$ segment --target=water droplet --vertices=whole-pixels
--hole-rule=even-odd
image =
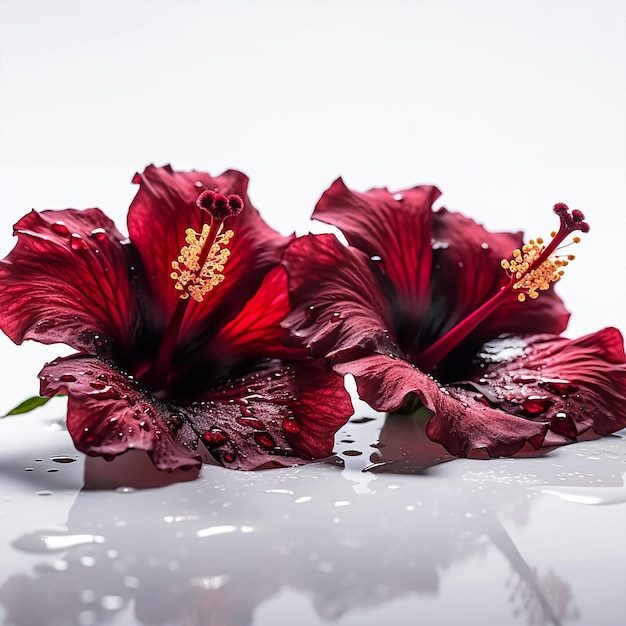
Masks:
[[[539,385],[544,388],[556,394],[563,395],[568,395],[579,391],[579,387],[570,382],[571,381],[556,379],[549,379],[540,381]]]
[[[115,489],[116,493],[126,494],[131,493],[136,491],[137,490],[133,487],[129,486],[121,486]]]
[[[360,424],[369,422],[375,420],[375,418],[369,417],[359,417],[361,418],[356,418],[350,419],[350,423]]]
[[[103,390],[103,389],[108,386],[105,383],[101,382],[90,382],[90,386],[94,389],[99,390]]]
[[[54,473],[59,471],[59,469],[57,468],[50,468],[46,470],[48,471],[46,472],[50,473]]]
[[[485,250],[489,249],[489,244],[485,242],[482,242],[481,245],[481,249]]]
[[[382,257],[379,255],[374,255],[370,257],[370,260],[376,263],[378,263],[382,261]]]
[[[241,417],[235,419],[240,425],[252,428],[258,430],[265,430],[266,427],[264,423],[257,419],[252,417]]]
[[[58,463],[66,464],[75,462],[77,459],[74,457],[72,457],[64,455],[56,455],[51,457],[51,461]]]
[[[194,184],[195,187],[200,189],[204,187],[203,183],[200,181],[196,181]]]
[[[346,450],[342,452],[343,455],[352,457],[355,456],[359,456],[363,454],[362,451],[351,449],[350,450]]]
[[[335,323],[339,322],[341,318],[341,314],[339,312],[335,312],[332,314],[331,321],[331,322]]]
[[[90,236],[94,238],[97,242],[102,244],[103,243],[107,240],[107,234],[105,229],[103,228],[96,228],[91,231]]]
[[[565,419],[567,418],[567,414],[564,412],[557,412],[554,416],[554,418],[559,419]]]
[[[42,490],[37,492],[37,495],[42,496],[49,496],[53,495],[53,492],[48,490]]]
[[[522,402],[522,407],[524,411],[528,414],[532,416],[538,415],[544,412],[553,404],[552,401],[544,397],[538,396],[530,396]]]
[[[265,432],[258,432],[254,434],[254,438],[258,445],[264,448],[268,449],[275,448],[276,444],[273,438],[269,433]]]
[[[397,193],[393,195],[394,200],[398,201],[402,201],[403,200],[403,196],[401,193]]]
[[[222,445],[228,441],[228,435],[223,431],[219,429],[212,429],[203,433],[202,438],[203,440],[208,446],[215,447]]]
[[[287,433],[294,434],[298,434],[301,430],[301,426],[299,422],[294,418],[290,417],[284,419],[282,423],[282,427]]]
[[[59,377],[59,381],[66,382],[74,382],[77,380],[76,377],[70,374],[64,374]]]
[[[51,225],[51,229],[58,234],[62,235],[66,235],[69,234],[69,230],[63,221],[56,221]]]
[[[70,246],[72,250],[77,251],[84,251],[88,249],[88,246],[79,233],[72,233],[70,237]]]
[[[310,317],[315,313],[315,309],[316,309],[315,305],[310,305],[305,311],[305,317],[309,318]]]
[[[34,468],[32,467],[27,467],[26,466],[25,471],[34,471]]]
[[[149,432],[150,430],[150,423],[145,420],[143,420],[139,422],[139,427],[146,432]]]
[[[226,452],[223,456],[223,461],[227,463],[231,463],[235,461],[236,457],[235,453],[231,452]]]

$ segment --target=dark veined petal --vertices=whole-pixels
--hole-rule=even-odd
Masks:
[[[284,261],[289,277],[289,286],[292,311],[284,321],[284,325],[300,343],[311,350],[313,356],[320,357],[332,356],[343,350],[358,346],[375,351],[400,354],[394,336],[390,307],[375,276],[372,262],[358,249],[343,246],[334,235],[307,235],[294,241],[287,250]]]
[[[308,355],[307,350],[286,346],[285,341],[286,332],[280,324],[290,310],[286,272],[283,266],[277,266],[267,274],[257,291],[238,314],[225,325],[214,330],[215,334],[212,340],[207,345],[207,351],[211,359],[223,365],[228,365],[254,358],[279,358],[286,359],[303,358]]]
[[[417,342],[427,344],[441,336],[470,314],[508,282],[508,278],[500,263],[503,258],[510,258],[514,249],[523,247],[522,233],[491,233],[481,225],[458,213],[441,208],[433,214],[432,235],[433,239],[432,308],[419,331],[422,341]],[[472,332],[471,341],[476,344],[504,333],[560,333],[565,329],[569,315],[560,299],[552,289],[541,294],[540,298],[519,303],[516,292]]]
[[[200,172],[178,172],[167,166],[159,168],[151,165],[133,180],[141,185],[131,205],[128,216],[128,227],[131,239],[138,249],[146,268],[146,274],[154,296],[166,313],[161,323],[165,324],[175,307],[179,296],[170,277],[172,271],[171,262],[176,259],[185,243],[185,230],[191,228],[200,232],[206,214],[196,206],[196,199],[204,189],[216,190],[223,194],[237,194],[243,199],[244,209],[238,216],[227,219],[224,228],[233,230],[235,234],[228,247],[231,253],[223,273],[226,279],[207,296],[200,306],[190,305],[181,331],[181,341],[201,328],[210,313],[214,325],[221,325],[234,317],[258,288],[266,272],[280,261],[283,250],[290,240],[275,231],[265,223],[251,203],[247,194],[248,178],[240,172],[231,169],[216,177]]]
[[[328,361],[307,359],[285,365],[269,364],[260,371],[232,381],[204,396],[202,400],[188,407],[191,424],[214,458],[225,466],[234,469],[253,469],[269,463],[287,465],[329,456],[333,449],[335,432],[347,421],[353,410],[349,395],[344,389],[342,378],[330,370]]]
[[[573,442],[590,430],[598,436],[609,434],[626,427],[626,360],[622,336],[616,328],[606,328],[600,331],[574,340],[548,335],[509,337],[495,340],[485,345],[478,357],[478,363],[484,365],[471,388],[481,393],[495,406],[524,417],[547,422],[551,431],[546,446],[552,441]]]
[[[393,412],[400,409],[410,394],[416,394],[418,398],[433,414],[428,423],[426,432],[432,440],[442,444],[450,453],[459,456],[466,456],[474,450],[484,450],[491,456],[510,456],[521,450],[527,441],[536,448],[541,446],[548,428],[548,424],[525,419],[492,408],[475,400],[470,394],[455,389],[455,395],[428,376],[404,360],[383,355],[373,355],[361,351],[350,356],[346,352],[336,364],[335,369],[342,374],[354,374],[359,396],[376,410]]]
[[[98,209],[31,212],[21,219],[14,227],[18,240],[14,249],[0,264],[0,327],[17,344],[29,338],[44,343],[65,343],[79,350],[94,352],[94,335],[101,335],[126,347],[132,341],[136,308],[136,301],[129,278],[130,261],[126,248],[122,243],[123,237],[111,220]]]
[[[142,390],[136,382],[113,367],[94,357],[76,355],[55,361],[45,366],[40,374],[42,395],[68,394],[67,420],[68,428],[77,449],[91,456],[115,456],[132,449],[147,451],[157,469],[165,470],[200,466],[200,460],[193,446],[186,447],[179,441],[178,432],[183,425],[182,412],[175,407],[162,403]]]
[[[434,186],[419,186],[393,193],[383,188],[372,189],[363,193],[350,190],[339,177],[322,196],[315,208],[313,218],[335,226],[343,232],[349,244],[355,246],[371,257],[380,257],[380,266],[389,277],[398,291],[399,298],[406,303],[408,309],[419,314],[428,307],[431,293],[430,275],[431,271],[431,235],[432,205],[440,195],[440,191]]]

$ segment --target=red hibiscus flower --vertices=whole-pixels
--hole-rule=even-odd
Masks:
[[[427,435],[455,455],[464,456],[477,449],[494,456],[516,454],[527,442],[536,448],[573,442],[584,433],[604,435],[626,427],[626,358],[620,333],[612,327],[573,341],[558,335],[565,329],[569,315],[551,287],[574,256],[561,250],[568,240],[580,242],[574,232],[590,230],[582,213],[559,204],[554,207],[561,224],[547,244],[541,238],[524,244],[520,233],[491,233],[461,214],[431,207],[441,193],[434,187],[416,187],[393,194],[385,189],[373,189],[365,193],[352,192],[338,179],[322,196],[312,216],[340,228],[350,245],[345,247],[332,235],[307,236],[292,242],[285,256],[293,310],[283,323],[314,356],[332,358],[336,372],[355,375],[359,396],[380,411],[409,410],[417,398],[432,414],[427,425]]]
[[[0,327],[16,344],[30,338],[43,343],[65,343],[77,350],[77,354],[48,363],[40,374],[42,396],[68,395],[67,426],[77,448],[90,455],[114,456],[133,448],[147,451],[158,469],[198,466],[205,450],[227,467],[251,469],[272,460],[292,464],[295,459],[327,456],[332,450],[334,433],[353,411],[340,377],[322,360],[309,359],[304,351],[284,346],[280,321],[288,310],[285,270],[278,264],[291,238],[285,238],[265,224],[247,197],[247,176],[232,169],[215,178],[200,172],[175,172],[169,167],[149,167],[132,181],[141,185],[128,213],[128,239],[100,209],[30,212],[15,225],[16,247],[0,264]]]

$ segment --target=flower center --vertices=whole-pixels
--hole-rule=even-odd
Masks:
[[[558,203],[553,207],[560,220],[559,230],[551,232],[551,240],[545,246],[542,238],[531,240],[520,249],[513,250],[512,259],[502,259],[501,266],[507,271],[508,281],[498,292],[424,351],[417,355],[416,366],[425,371],[430,371],[479,325],[483,321],[514,293],[518,293],[517,298],[519,302],[524,302],[527,297],[535,299],[539,296],[539,292],[548,290],[551,284],[563,277],[565,267],[575,258],[573,254],[557,254],[566,246],[580,242],[580,238],[576,236],[564,246],[559,246],[572,232],[579,231],[585,233],[589,231],[589,227],[582,212],[578,210],[570,211],[566,204]]]
[[[187,245],[183,246],[177,259],[172,262],[172,270],[170,277],[175,281],[174,288],[181,292],[177,305],[165,330],[159,350],[148,376],[150,388],[160,390],[166,386],[168,369],[176,347],[178,337],[190,299],[194,300],[198,303],[202,302],[207,294],[224,280],[224,267],[230,254],[228,245],[234,234],[232,230],[222,231],[225,219],[238,215],[243,209],[243,200],[236,194],[224,195],[211,190],[205,190],[197,198],[196,205],[204,213],[208,214],[208,223],[204,223],[200,233],[189,227],[185,232],[185,241]]]

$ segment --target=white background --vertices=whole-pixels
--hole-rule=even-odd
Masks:
[[[525,229],[529,236],[545,235],[556,225],[550,207],[559,200],[585,211],[592,228],[559,290],[573,314],[569,335],[579,335],[609,325],[626,328],[626,212],[626,4],[620,1],[416,2],[351,2],[69,1],[1,0],[0,127],[0,257],[11,251],[11,225],[30,209],[100,206],[125,230],[125,213],[135,190],[129,179],[150,162],[217,173],[232,166],[250,175],[252,200],[270,223],[283,232],[308,230],[307,218],[322,191],[340,174],[357,190],[382,185],[394,188],[434,182],[444,191],[443,203],[499,230]],[[36,376],[42,363],[67,349],[27,345],[17,348],[0,336],[0,412],[38,391]]]

